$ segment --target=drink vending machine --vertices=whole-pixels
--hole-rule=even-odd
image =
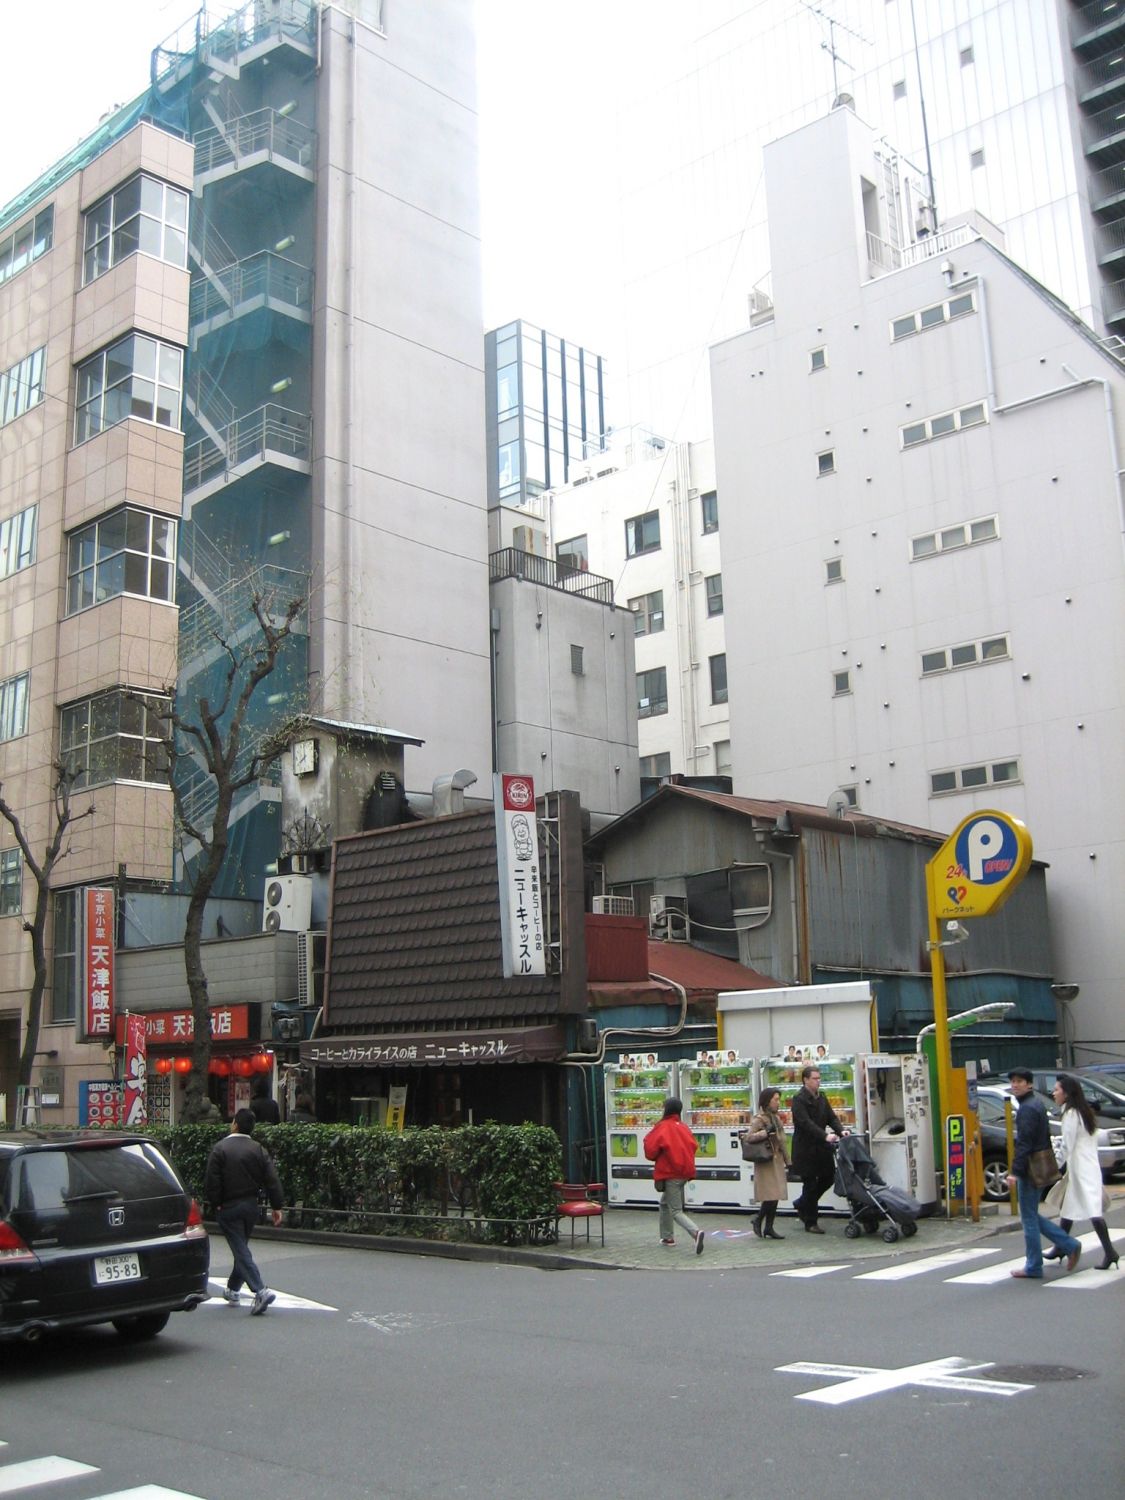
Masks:
[[[780,1118],[785,1129],[787,1150],[792,1157],[793,1132],[791,1102],[793,1097],[802,1087],[802,1069],[811,1061],[815,1062],[821,1076],[821,1092],[830,1104],[837,1118],[845,1129],[862,1131],[865,1127],[861,1098],[856,1092],[857,1060],[854,1055],[827,1055],[826,1048],[790,1048],[789,1052],[799,1055],[762,1059],[761,1064],[761,1088],[775,1087],[780,1095]],[[848,1203],[831,1189],[820,1198],[821,1209],[849,1210]],[[800,1194],[800,1186],[790,1183],[790,1202]]]
[[[634,1058],[623,1057],[618,1064],[605,1067],[605,1090],[608,1176],[608,1201],[612,1204],[658,1205],[660,1200],[653,1181],[653,1164],[644,1157],[643,1137],[662,1119],[664,1100],[674,1092],[675,1064],[656,1060],[655,1054],[641,1054]]]
[[[696,1178],[685,1187],[685,1206],[747,1207],[751,1193],[750,1164],[743,1161],[738,1135],[754,1113],[754,1062],[730,1053],[706,1054],[679,1063],[679,1093],[684,1105],[683,1120],[697,1139]]]

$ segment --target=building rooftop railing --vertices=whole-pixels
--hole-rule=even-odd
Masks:
[[[612,580],[588,572],[560,566],[554,559],[540,557],[515,548],[506,548],[489,555],[489,581],[493,582],[508,578],[515,578],[610,605],[614,604]]]

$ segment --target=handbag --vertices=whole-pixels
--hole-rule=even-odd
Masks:
[[[1060,1176],[1058,1180],[1053,1184],[1040,1205],[1040,1212],[1048,1218],[1058,1218],[1062,1211],[1067,1185],[1065,1177]]]
[[[765,1164],[771,1161],[773,1157],[772,1145],[767,1137],[759,1141],[751,1140],[749,1132],[744,1132],[739,1136],[743,1160],[753,1163]]]
[[[1028,1160],[1028,1178],[1034,1186],[1041,1189],[1048,1187],[1060,1180],[1061,1176],[1053,1149],[1049,1147],[1030,1153]]]

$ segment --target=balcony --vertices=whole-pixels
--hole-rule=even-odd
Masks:
[[[206,335],[236,319],[265,308],[307,323],[311,321],[312,273],[310,269],[271,251],[262,251],[195,280],[191,286],[190,307],[191,342],[193,347]]]
[[[245,114],[235,115],[195,135],[194,187],[197,195],[208,184],[266,164],[274,165],[309,182],[315,178],[316,132],[311,128],[268,107]]]
[[[184,483],[185,513],[208,496],[267,464],[306,474],[310,472],[311,422],[308,415],[270,403],[232,421],[219,433],[220,445],[209,436],[187,446],[184,456]]]
[[[515,548],[506,548],[489,555],[489,582],[495,582],[508,578],[513,578],[610,605],[614,604],[612,580],[583,571],[561,567],[554,559],[538,557]]]
[[[1125,161],[1125,104],[1112,106],[1085,117],[1081,120],[1083,144],[1087,156],[1101,163],[1108,164]]]
[[[1069,18],[1069,32],[1072,48],[1088,55],[1099,55],[1125,41],[1125,3],[1121,0],[1089,0],[1083,4],[1072,6]]]
[[[288,46],[311,58],[316,57],[315,34],[317,5],[291,0],[283,12],[279,7],[271,16],[259,0],[250,0],[249,4],[200,35],[200,22],[206,28],[206,9],[186,22],[155,49],[152,60],[152,76],[156,90],[164,94],[200,66],[212,74],[237,79],[242,67],[280,46]]]
[[[1125,38],[1121,46],[1114,49],[1108,57],[1094,59],[1080,64],[1078,72],[1078,99],[1084,109],[1096,105],[1107,106],[1125,99]]]

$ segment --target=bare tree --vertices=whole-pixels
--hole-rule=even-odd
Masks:
[[[208,982],[201,955],[204,909],[219,876],[229,847],[229,824],[236,794],[257,781],[265,767],[280,754],[292,735],[292,719],[254,741],[248,734],[247,717],[255,693],[277,667],[279,655],[308,601],[307,589],[277,607],[271,592],[248,579],[249,606],[257,628],[250,642],[241,641],[241,632],[217,620],[210,632],[224,662],[215,699],[201,696],[188,702],[171,695],[169,706],[154,709],[152,695],[141,695],[162,726],[161,735],[169,759],[175,812],[182,836],[198,845],[199,853],[193,865],[184,939],[185,972],[193,1016],[192,1070],[187,1081],[184,1116],[188,1122],[206,1118],[210,1110],[205,1088],[211,1053]],[[208,817],[194,813],[181,780],[175,775],[176,759],[189,755],[213,781],[218,796]]]
[[[25,1036],[19,1064],[19,1085],[26,1088],[30,1083],[34,1058],[37,1052],[42,1015],[42,1006],[47,980],[47,960],[45,942],[46,923],[51,897],[51,876],[58,863],[71,851],[67,833],[73,824],[94,814],[95,808],[92,803],[79,813],[72,811],[72,792],[82,769],[73,769],[60,760],[53,763],[54,781],[52,792],[52,827],[42,860],[37,859],[19,816],[3,796],[0,783],[0,815],[10,826],[36,885],[35,916],[23,922],[23,930],[31,936],[33,979],[29,997]]]

